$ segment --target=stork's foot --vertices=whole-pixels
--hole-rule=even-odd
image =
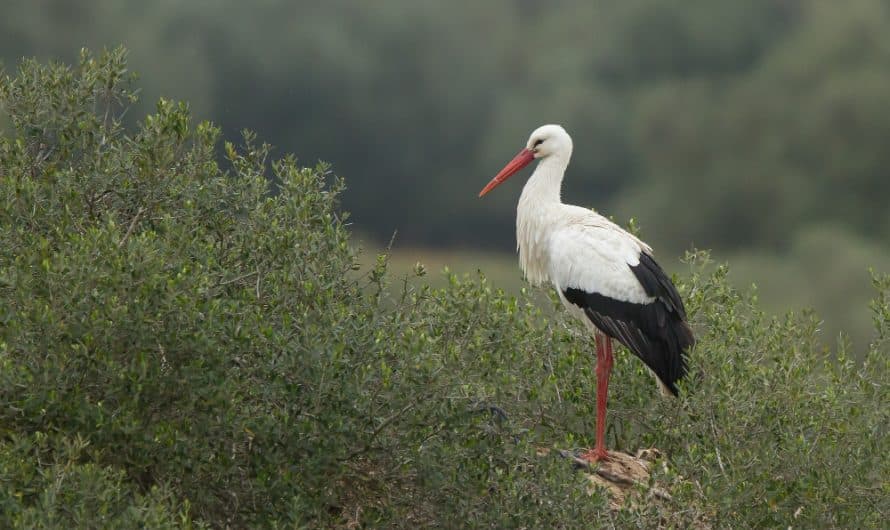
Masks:
[[[605,461],[612,460],[608,452],[605,448],[594,448],[592,449],[588,449],[583,452],[579,455],[579,458],[586,461],[590,463],[595,463],[601,461]]]

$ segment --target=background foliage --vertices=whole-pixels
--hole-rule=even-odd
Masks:
[[[828,1],[777,0],[607,1],[559,0],[545,4],[523,0],[470,1],[394,0],[373,3],[348,1],[172,2],[37,0],[13,3],[0,25],[0,59],[13,68],[24,55],[75,61],[74,50],[126,44],[132,51],[132,67],[144,75],[145,102],[133,118],[149,111],[159,95],[189,100],[196,115],[219,123],[226,138],[236,141],[241,127],[258,130],[283,152],[295,152],[305,161],[328,160],[350,183],[342,198],[366,246],[385,241],[398,229],[397,251],[409,246],[513,251],[513,215],[519,181],[480,202],[474,195],[539,123],[564,122],[578,143],[564,194],[575,203],[594,206],[622,221],[635,217],[667,266],[680,270],[675,257],[692,247],[713,249],[717,257],[733,261],[736,285],[759,284],[762,301],[775,312],[812,305],[826,320],[824,342],[832,345],[841,329],[851,334],[860,356],[866,351],[871,327],[865,308],[870,291],[867,267],[890,272],[886,242],[890,234],[887,136],[890,131],[890,5],[886,0]],[[494,279],[502,285],[518,276],[513,275]]]
[[[655,477],[672,491],[672,502],[633,505],[611,513],[601,492],[587,496],[585,480],[562,459],[537,456],[539,447],[575,448],[592,444],[594,383],[590,338],[560,311],[546,318],[538,303],[494,289],[485,278],[448,275],[437,290],[389,275],[384,254],[367,274],[360,274],[338,198],[344,184],[322,167],[300,169],[292,157],[270,159],[269,148],[245,132],[240,147],[220,142],[220,131],[208,122],[193,123],[187,105],[163,99],[130,130],[121,121],[135,95],[122,49],[94,56],[84,51],[76,67],[27,61],[0,82],[0,106],[10,129],[0,137],[0,524],[12,528],[448,526],[577,528],[659,526],[877,528],[888,515],[888,338],[890,334],[890,278],[875,276],[872,309],[875,333],[864,362],[853,363],[842,341],[835,360],[819,343],[812,314],[770,318],[726,282],[727,268],[710,264],[706,254],[690,254],[680,285],[700,340],[679,400],[659,400],[649,375],[630,355],[618,354],[608,443],[626,451],[654,444],[668,456]]]

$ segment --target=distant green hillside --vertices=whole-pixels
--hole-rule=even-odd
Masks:
[[[472,1],[389,0],[385,3],[290,0],[145,3],[137,0],[96,0],[79,4],[42,0],[17,4],[15,15],[0,19],[0,58],[12,69],[23,55],[72,60],[80,47],[128,46],[135,69],[144,74],[145,112],[159,96],[189,99],[199,117],[214,119],[231,139],[245,126],[259,131],[283,152],[294,152],[304,161],[331,160],[337,173],[351,176],[343,199],[360,229],[383,241],[397,228],[404,242],[413,245],[511,249],[502,234],[512,226],[513,201],[508,190],[484,202],[468,200],[538,124],[563,122],[577,145],[567,181],[566,197],[625,219],[636,216],[660,249],[677,254],[693,246],[724,252],[752,249],[786,252],[810,224],[831,224],[854,235],[886,242],[890,234],[887,136],[890,131],[890,5],[886,1],[810,2],[795,0],[615,0],[609,1],[559,0],[545,4],[519,0]]]

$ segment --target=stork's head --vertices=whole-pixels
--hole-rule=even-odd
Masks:
[[[571,156],[573,145],[571,138],[562,126],[553,124],[541,126],[532,132],[525,148],[534,154],[534,158],[538,159],[552,156],[563,158],[568,158]]]
[[[548,124],[535,129],[531,134],[526,145],[483,189],[478,196],[481,197],[536,159],[555,159],[567,166],[573,148],[573,144],[570,136],[560,125]]]

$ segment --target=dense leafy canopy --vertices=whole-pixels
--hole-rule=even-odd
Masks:
[[[163,100],[130,131],[120,121],[134,97],[123,50],[94,55],[84,52],[77,68],[26,61],[15,74],[0,79],[0,108],[9,128],[0,138],[0,524],[12,528],[356,527],[589,528],[593,527],[872,528],[886,521],[888,473],[890,278],[875,277],[875,338],[863,363],[851,363],[841,342],[838,360],[831,360],[816,338],[817,321],[808,315],[771,320],[726,283],[726,268],[709,266],[705,254],[690,255],[688,275],[678,282],[699,338],[678,400],[659,400],[650,377],[632,355],[618,354],[608,443],[625,451],[655,445],[667,455],[655,478],[672,491],[671,501],[633,504],[615,513],[563,459],[538,456],[539,448],[589,446],[593,430],[594,384],[590,338],[561,312],[547,318],[527,296],[513,299],[481,278],[450,277],[442,290],[390,280],[384,255],[366,275],[359,275],[337,199],[343,182],[329,178],[325,167],[299,168],[291,156],[270,161],[268,148],[245,134],[242,148],[226,143],[218,154],[219,130],[208,122],[193,124],[186,105]]]

